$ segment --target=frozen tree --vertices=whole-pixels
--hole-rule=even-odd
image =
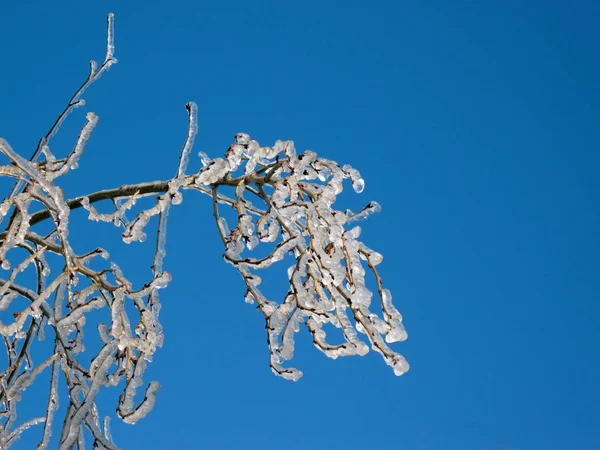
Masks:
[[[303,373],[283,364],[294,356],[294,335],[304,323],[316,347],[330,358],[366,354],[370,348],[379,353],[397,376],[409,370],[405,359],[386,345],[408,337],[388,289],[383,288],[377,267],[384,257],[360,241],[361,228],[355,223],[382,209],[373,201],[357,213],[336,210],[333,206],[347,179],[358,194],[366,185],[356,169],[324,158],[309,150],[298,154],[292,141],[278,141],[267,148],[240,132],[221,158],[199,153],[203,167],[195,174],[186,170],[198,128],[196,104],[186,104],[190,124],[174,176],[170,180],[117,187],[67,199],[59,185],[60,177],[77,168],[98,117],[90,112],[69,155],[54,155],[50,143],[71,111],[85,104],[82,96],[88,87],[114,64],[114,16],[108,16],[106,57],[100,67],[92,60],[88,76],[28,160],[1,138],[0,149],[7,160],[0,168],[1,177],[10,177],[14,186],[0,205],[0,220],[6,228],[0,235],[0,333],[6,348],[7,366],[0,376],[0,449],[10,448],[24,430],[40,424],[39,450],[48,447],[52,433],[60,449],[85,448],[84,436],[93,436],[93,449],[117,449],[110,436],[108,416],[103,420],[95,403],[102,386],[125,386],[117,402],[117,415],[131,425],[145,416],[153,407],[160,384],[154,380],[147,385],[142,380],[146,366],[164,339],[159,321],[159,292],[172,278],[163,268],[168,219],[171,206],[180,204],[185,190],[195,190],[210,196],[215,223],[224,248],[223,259],[238,271],[246,287],[245,302],[255,305],[265,319],[271,370],[277,375],[296,382]],[[121,229],[124,243],[144,242],[152,218],[157,215],[156,244],[152,271],[146,284],[135,287],[104,248],[78,249],[71,245],[70,237],[79,230],[71,228],[70,219],[81,208],[91,221],[107,222]],[[50,373],[46,410],[36,417],[22,421],[16,413],[23,393],[44,370]],[[260,270],[292,260],[288,269],[289,291],[280,299],[267,298],[261,291]],[[99,351],[91,360],[83,361],[85,319],[106,309],[108,320],[86,334],[100,340]],[[43,361],[32,361],[32,347],[51,334],[54,348]],[[341,330],[343,343],[328,342],[325,329],[328,324]],[[144,196],[156,199],[149,208],[141,208],[135,203]],[[62,426],[56,416],[59,409],[59,383],[68,390],[60,404]],[[112,213],[98,213],[98,202],[110,203]],[[366,286],[367,271],[373,272],[374,288]],[[234,209],[234,220],[227,220],[222,208]],[[144,386],[145,391],[136,399],[137,389]],[[369,309],[374,301],[380,314]]]

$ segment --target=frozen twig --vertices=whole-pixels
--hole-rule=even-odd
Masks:
[[[378,268],[384,257],[360,241],[361,228],[352,224],[382,210],[377,202],[371,202],[358,213],[336,210],[334,204],[348,179],[356,193],[364,191],[365,183],[357,169],[318,156],[311,150],[298,154],[292,141],[278,141],[265,148],[245,133],[237,133],[222,157],[212,158],[201,152],[202,169],[188,174],[188,164],[198,129],[197,104],[188,102],[188,130],[173,175],[169,180],[138,183],[94,192],[67,200],[59,183],[62,176],[77,168],[99,117],[90,111],[71,151],[65,156],[54,156],[48,144],[70,112],[84,103],[81,97],[88,87],[114,64],[114,15],[108,15],[106,54],[100,69],[93,60],[87,77],[28,160],[0,137],[0,150],[12,164],[0,166],[0,175],[16,183],[0,206],[0,219],[12,213],[0,236],[0,281],[0,334],[5,345],[7,366],[0,374],[0,449],[5,450],[30,426],[45,423],[38,450],[51,446],[52,432],[58,421],[59,386],[66,386],[61,432],[54,436],[59,449],[84,448],[84,436],[93,437],[93,448],[117,450],[110,435],[108,415],[102,420],[96,399],[103,386],[121,386],[123,391],[116,402],[117,415],[131,425],[146,416],[155,405],[160,384],[152,380],[141,394],[144,371],[165,338],[159,320],[159,290],[167,286],[172,276],[164,270],[168,221],[172,207],[181,203],[186,190],[196,190],[211,197],[213,214],[226,261],[238,270],[246,287],[245,302],[255,304],[265,319],[270,367],[277,376],[296,381],[303,375],[299,369],[284,366],[294,357],[295,335],[305,324],[317,348],[330,358],[366,354],[370,348],[379,353],[397,376],[408,371],[408,362],[386,344],[407,339],[400,312],[393,306],[391,293],[383,284]],[[80,207],[86,209],[90,221],[109,222],[124,229],[120,237],[126,244],[145,240],[154,216],[158,216],[154,256],[147,281],[137,286],[97,242],[82,251],[71,244],[70,236],[79,233],[70,220]],[[17,424],[17,410],[23,394],[45,368],[52,366],[48,396],[41,417]],[[267,298],[262,292],[260,271],[278,264],[288,264],[288,291],[279,298]],[[88,317],[103,309],[108,322],[96,326],[102,347],[92,360],[81,358],[91,333],[85,326]],[[43,339],[47,331],[54,337],[54,352],[36,367],[32,360],[37,342]],[[340,329],[342,342],[328,343],[326,327]],[[113,212],[100,214],[97,203],[110,203]],[[367,269],[376,278],[373,291],[366,282]],[[152,205],[142,208],[138,199],[154,197]],[[236,219],[228,221],[223,206],[235,213]],[[223,195],[225,187],[235,194]],[[372,302],[375,290],[379,302]]]

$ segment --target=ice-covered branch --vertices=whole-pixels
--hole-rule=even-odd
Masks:
[[[110,13],[107,18],[107,46],[105,59],[100,69],[96,70],[96,61],[90,61],[90,72],[87,78],[82,85],[78,88],[45,136],[41,138],[34,152],[29,159],[31,161],[36,161],[44,149],[47,148],[53,136],[57,134],[63,122],[75,108],[85,105],[85,101],[81,98],[89,86],[99,79],[103,72],[107,70],[113,65],[117,63],[117,59],[114,58],[114,14]],[[25,181],[19,180],[14,186],[7,198],[13,198],[23,187]]]
[[[358,238],[361,232],[360,227],[345,229],[350,222],[360,220],[381,209],[377,202],[370,202],[359,214],[332,209],[337,196],[343,189],[343,180],[349,178],[355,191],[361,193],[365,184],[358,171],[347,165],[340,167],[336,162],[321,158],[309,150],[297,156],[293,143],[279,141],[272,147],[261,147],[247,135],[239,133],[229,151],[240,147],[246,174],[238,178],[225,176],[221,184],[231,185],[236,182],[236,198],[233,205],[238,211],[238,223],[231,226],[218,214],[217,203],[213,202],[213,211],[220,235],[226,247],[224,259],[238,269],[247,284],[246,300],[251,303],[256,300],[266,319],[272,371],[294,381],[302,375],[297,369],[284,369],[281,364],[293,356],[294,336],[303,322],[307,325],[316,347],[331,358],[353,355],[364,355],[369,349],[357,334],[364,334],[372,348],[381,354],[398,376],[409,370],[404,357],[392,351],[385,343],[406,340],[401,316],[392,305],[389,290],[383,289],[375,265],[381,262],[381,255],[368,249]],[[258,287],[262,279],[254,272],[285,259],[290,254],[295,262],[289,269],[290,289],[281,302],[266,299]],[[372,294],[366,283],[362,261],[366,259],[377,280],[377,290],[381,298],[382,318],[370,309]],[[246,211],[248,203],[243,194],[252,183],[267,209],[256,221]],[[346,343],[333,345],[326,342],[324,324],[330,324],[340,329]],[[244,256],[262,244],[278,242],[265,256],[258,258]],[[217,194],[219,183],[213,183],[213,199]],[[270,186],[272,193],[267,195],[264,186]]]
[[[151,380],[141,392],[145,369],[165,340],[159,318],[161,306],[158,292],[169,284],[171,276],[165,269],[167,227],[172,208],[181,203],[186,190],[195,190],[210,196],[218,237],[224,245],[223,259],[238,270],[245,285],[244,301],[255,304],[265,319],[270,367],[277,376],[296,381],[303,373],[284,364],[293,358],[296,335],[305,324],[315,346],[329,358],[366,354],[370,348],[379,353],[397,376],[409,370],[407,361],[387,345],[407,338],[400,315],[378,271],[384,257],[360,241],[361,228],[352,224],[382,210],[374,200],[357,213],[335,209],[334,205],[347,179],[356,193],[362,193],[366,185],[358,169],[329,160],[309,151],[298,154],[293,141],[278,141],[267,148],[240,132],[222,155],[212,159],[205,153],[200,153],[202,168],[189,174],[188,164],[198,129],[197,104],[187,103],[188,129],[179,156],[173,151],[173,179],[132,184],[90,193],[67,200],[60,185],[61,178],[79,166],[98,117],[90,111],[69,154],[55,156],[48,144],[70,112],[84,103],[80,96],[114,63],[114,16],[109,14],[105,59],[100,68],[92,60],[89,75],[28,160],[0,137],[0,151],[11,163],[0,166],[0,176],[17,182],[0,205],[0,218],[11,216],[0,236],[0,333],[6,349],[7,368],[0,374],[0,447],[7,450],[28,427],[44,423],[38,448],[83,449],[86,435],[94,438],[94,448],[116,449],[109,432],[109,417],[102,418],[95,400],[104,386],[121,386],[122,392],[116,403],[117,416],[130,425],[145,417],[155,405],[160,384]],[[73,214],[84,214],[93,222],[107,222],[121,228],[121,239],[129,245],[144,241],[148,233],[156,233],[155,251],[145,283],[132,283],[116,261],[93,238],[88,249],[72,245],[71,236],[82,232],[72,222]],[[17,411],[23,394],[45,368],[52,366],[48,394],[40,417],[17,424]],[[268,298],[261,290],[261,272],[277,264],[287,264],[288,290],[278,298]],[[36,367],[32,349],[49,334],[55,339],[52,353]],[[66,387],[61,432],[53,436],[52,429],[58,421],[59,386]],[[80,357],[93,336],[100,340],[101,348],[91,361]],[[104,310],[105,322],[90,331],[87,318]],[[328,337],[328,327],[338,328],[338,340]],[[234,211],[235,220],[228,220],[221,207]],[[371,287],[367,281],[369,271],[376,282]]]

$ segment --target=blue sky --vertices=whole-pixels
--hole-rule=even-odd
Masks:
[[[518,1],[395,2],[391,1],[63,2],[24,1],[1,5],[3,66],[0,76],[0,135],[28,157],[87,72],[89,59],[103,59],[106,13],[116,14],[116,66],[86,93],[86,109],[101,116],[78,170],[66,180],[65,190],[73,196],[123,184],[172,177],[188,125],[184,104],[192,99],[199,105],[200,128],[195,150],[221,157],[236,132],[246,132],[266,146],[278,139],[293,139],[298,147],[358,168],[368,184],[363,195],[347,198],[356,205],[377,199],[384,211],[363,224],[364,243],[384,254],[381,274],[405,320],[409,340],[393,347],[408,358],[412,370],[398,379],[376,354],[331,361],[314,348],[306,331],[299,333],[294,363],[305,375],[297,384],[270,374],[263,318],[243,300],[244,286],[236,271],[221,260],[222,251],[207,199],[191,193],[172,211],[166,265],[175,280],[162,295],[166,341],[144,378],[162,383],[154,413],[133,427],[113,421],[114,440],[125,449],[277,449],[536,450],[600,448],[599,327],[600,132],[597,123],[600,112],[598,2]],[[117,229],[99,224],[77,241],[80,249],[96,246],[100,238],[133,277],[148,278],[151,252],[149,245],[119,245]],[[79,109],[52,147],[69,149],[85,117]],[[35,430],[14,448],[31,448],[41,430]],[[116,391],[101,404],[105,414],[114,412]]]

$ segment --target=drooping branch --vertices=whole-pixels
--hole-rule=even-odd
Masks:
[[[92,60],[87,81],[78,89],[28,161],[0,137],[0,150],[13,164],[0,167],[0,175],[18,181],[0,206],[0,220],[11,213],[5,231],[0,233],[0,275],[0,334],[6,347],[8,366],[0,375],[0,448],[9,448],[24,430],[37,424],[45,424],[38,449],[49,448],[62,385],[68,388],[68,399],[57,444],[59,449],[84,448],[84,429],[94,438],[94,448],[117,449],[110,435],[108,416],[101,422],[96,400],[103,386],[124,386],[117,403],[117,415],[126,423],[135,423],[149,413],[156,401],[160,383],[151,381],[140,395],[145,369],[164,339],[159,317],[161,306],[158,291],[168,285],[171,275],[163,269],[166,252],[167,223],[172,207],[181,204],[185,190],[195,190],[212,197],[212,212],[224,250],[223,259],[237,269],[246,285],[245,302],[255,303],[265,319],[269,352],[269,366],[276,375],[295,381],[303,375],[298,369],[283,367],[293,356],[296,334],[304,323],[316,347],[330,358],[367,354],[369,347],[380,354],[397,376],[408,371],[408,362],[386,344],[407,339],[401,316],[392,303],[391,292],[385,288],[377,267],[384,257],[359,241],[361,227],[350,225],[382,210],[377,202],[370,202],[357,213],[336,210],[333,205],[348,179],[356,193],[364,191],[365,183],[357,169],[318,156],[309,150],[298,155],[292,141],[277,141],[272,147],[262,147],[245,133],[238,133],[222,157],[212,158],[201,152],[202,169],[189,175],[188,164],[198,129],[197,105],[187,103],[188,129],[173,178],[106,189],[66,200],[59,184],[62,176],[77,168],[99,117],[89,112],[71,152],[64,157],[55,157],[48,144],[70,112],[83,104],[82,93],[114,63],[114,17],[109,15],[105,61],[99,69]],[[102,247],[80,250],[71,245],[70,236],[80,231],[71,227],[71,216],[82,207],[90,220],[110,223],[122,228],[121,237],[126,244],[145,241],[151,219],[157,215],[156,244],[148,282],[136,287]],[[17,425],[17,409],[23,392],[45,368],[52,367],[45,414]],[[279,299],[266,297],[261,291],[259,271],[287,262],[289,289]],[[91,330],[84,330],[87,316],[105,308],[111,319],[96,328],[102,347],[92,361],[80,359]],[[44,338],[47,329],[54,337],[53,353],[41,364],[33,364],[30,348]],[[372,308],[373,293],[365,280],[369,269],[375,278],[379,313]],[[329,325],[339,329],[343,342],[329,343],[325,330]],[[113,212],[100,214],[94,205],[105,200],[115,208]],[[137,202],[141,197],[154,197],[154,204],[142,209]],[[231,222],[220,211],[224,204],[238,216]],[[7,308],[17,309],[19,299],[26,305],[7,317]],[[234,188],[235,194],[228,197],[221,192],[223,187]],[[50,224],[51,232],[41,232],[40,223]],[[35,278],[20,275],[33,267]]]

